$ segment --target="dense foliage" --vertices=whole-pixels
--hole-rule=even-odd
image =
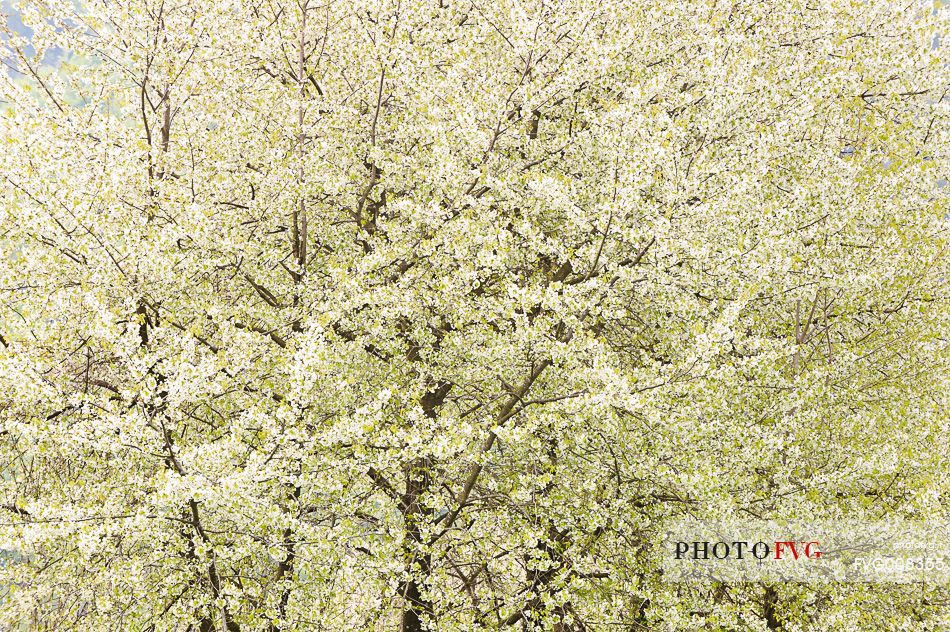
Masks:
[[[948,198],[937,182],[950,174],[950,77],[945,34],[950,11],[914,2],[830,0],[668,2],[465,0],[29,0],[16,5],[30,37],[7,28],[3,49],[0,179],[0,545],[10,552],[1,570],[0,624],[52,630],[219,631],[282,630],[935,630],[946,620],[950,593],[941,586],[697,584],[664,583],[656,547],[665,522],[683,516],[948,519]]]

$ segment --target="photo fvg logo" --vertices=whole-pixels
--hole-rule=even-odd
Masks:
[[[722,560],[732,559],[739,560],[754,558],[760,560],[773,559],[778,561],[789,560],[793,561],[801,559],[816,560],[821,558],[820,546],[818,541],[775,541],[770,543],[762,541],[751,543],[747,541],[718,542],[702,541],[695,541],[691,542],[677,541],[675,545],[675,555],[677,560],[707,560],[711,559]]]
[[[907,583],[950,584],[950,564],[942,555],[950,538],[950,524],[936,521],[924,523],[890,519],[871,522],[861,519],[812,520],[806,521],[749,520],[744,516],[726,515],[715,520],[703,520],[692,516],[670,521],[665,527],[660,559],[664,581],[676,583],[740,582],[859,583]]]

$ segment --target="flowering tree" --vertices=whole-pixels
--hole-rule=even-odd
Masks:
[[[3,49],[0,185],[0,456],[0,536],[6,549],[0,622],[53,630],[425,630],[870,629],[934,629],[946,611],[947,589],[893,586],[685,585],[665,583],[655,558],[663,521],[687,515],[947,518],[948,325],[947,198],[937,187],[950,166],[946,11],[910,2],[674,3],[354,0],[136,1],[31,0],[18,7],[30,37],[7,29]]]

